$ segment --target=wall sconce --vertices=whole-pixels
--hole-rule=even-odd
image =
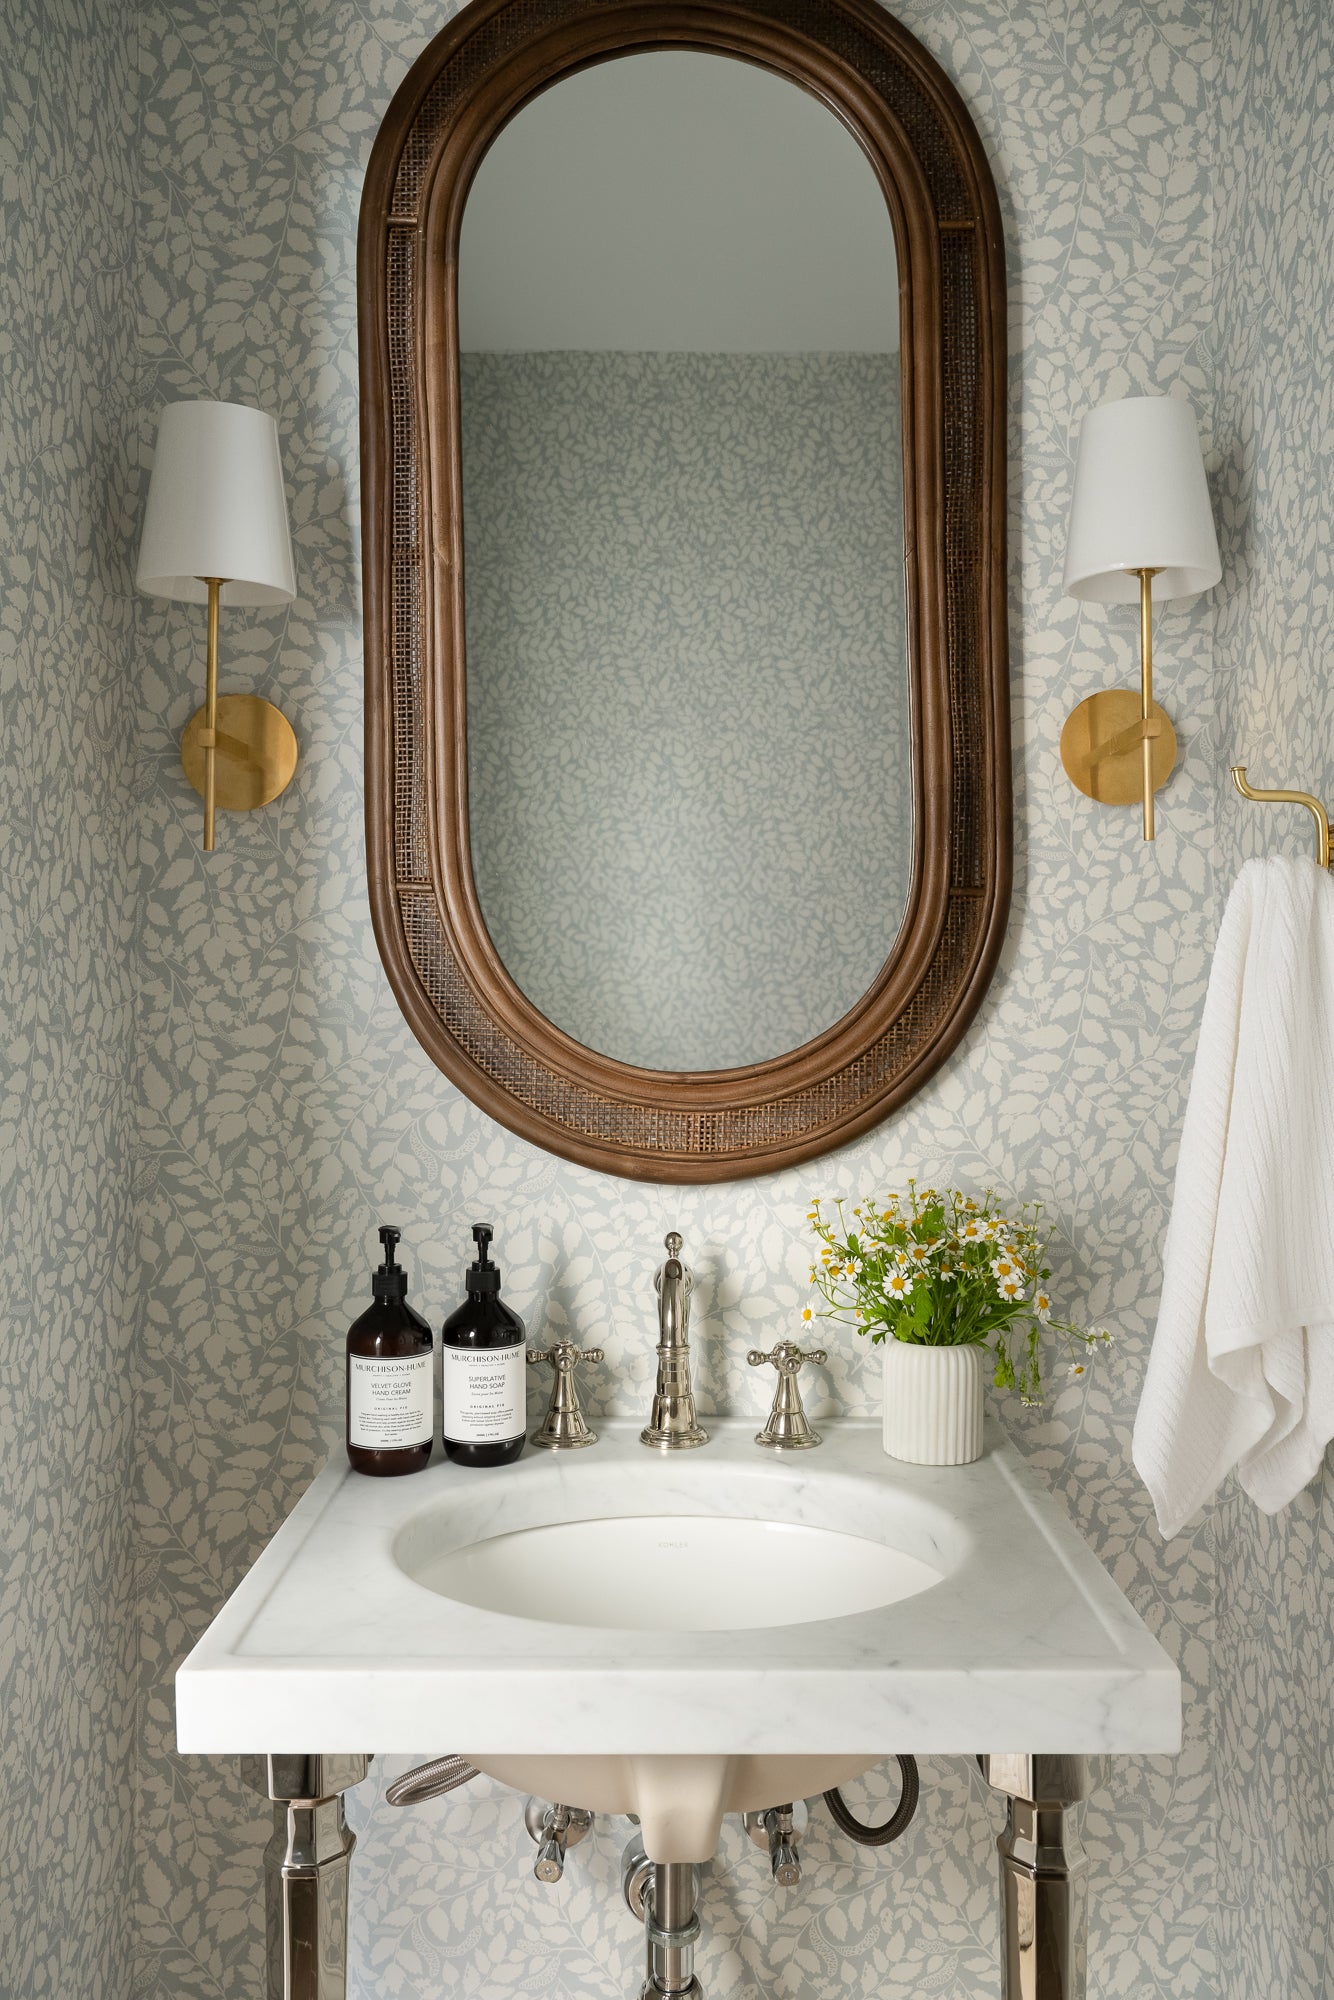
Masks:
[[[256,606],[289,603],[296,595],[276,422],[260,410],[228,402],[196,401],[168,405],[161,413],[136,580],[145,593],[208,606],[206,699],[184,730],[180,755],[187,778],[204,799],[204,850],[213,851],[215,806],[232,811],[252,810],[281,795],[296,769],[297,743],[291,725],[276,707],[255,694],[217,695],[219,605],[224,595],[228,604]]]
[[[1061,733],[1060,760],[1075,786],[1088,797],[1108,804],[1129,804],[1142,797],[1144,839],[1154,839],[1154,791],[1165,784],[1175,764],[1176,738],[1170,719],[1153,699],[1152,600],[1198,594],[1220,580],[1221,564],[1194,413],[1189,403],[1170,397],[1131,397],[1104,405],[1084,417],[1071,508],[1064,581],[1069,596],[1103,603],[1140,602],[1141,691],[1113,690],[1091,695],[1070,714]]]

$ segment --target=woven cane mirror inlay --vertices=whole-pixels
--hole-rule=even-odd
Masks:
[[[495,1118],[551,1152],[634,1179],[690,1182],[742,1177],[808,1159],[867,1130],[919,1088],[950,1052],[979,1004],[995,963],[1008,908],[1011,844],[1004,576],[1004,269],[996,195],[976,131],[952,87],[920,44],[869,0],[777,0],[724,8],[635,4],[608,10],[600,0],[474,0],[423,54],[394,100],[376,143],[363,200],[360,259],[367,668],[368,858],[377,937],[394,990],[419,1040],[446,1075]],[[860,141],[885,189],[903,284],[903,434],[910,463],[908,551],[916,852],[908,918],[883,972],[855,1009],[805,1048],[743,1070],[680,1074],[635,1069],[583,1048],[542,1017],[513,985],[490,944],[477,904],[467,836],[457,346],[451,314],[459,219],[476,162],[514,109],[553,80],[611,52],[678,46],[736,54],[789,77],[832,105]]]

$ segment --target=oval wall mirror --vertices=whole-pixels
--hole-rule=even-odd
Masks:
[[[510,979],[556,1028],[601,1055],[648,1070],[715,1072],[778,1058],[830,1029],[872,986],[903,920],[912,850],[911,756],[904,611],[897,272],[885,204],[868,162],[844,126],[791,81],[728,57],[676,51],[633,54],[583,71],[526,104],[485,156],[464,206],[458,276],[470,848],[481,917]]]
[[[369,867],[377,940],[406,1018],[441,1069],[504,1124],[567,1158],[638,1178],[695,1182],[761,1172],[828,1150],[884,1117],[944,1060],[982,996],[1005,924],[1010,854],[1003,567],[1003,271],[994,190],[971,122],[930,57],[885,14],[842,0],[777,7],[607,7],[602,0],[475,0],[426,51],[390,107],[367,177],[361,244]]]

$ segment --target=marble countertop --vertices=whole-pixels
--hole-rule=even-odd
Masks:
[[[707,1448],[663,1456],[641,1447],[636,1422],[605,1421],[594,1449],[559,1456],[529,1449],[514,1466],[478,1472],[438,1459],[421,1475],[380,1481],[353,1474],[340,1455],[316,1479],[177,1672],[178,1747],[192,1753],[307,1751],[415,1752],[455,1739],[499,1753],[725,1754],[770,1753],[1174,1752],[1180,1745],[1180,1675],[1053,1498],[990,1420],[984,1457],[965,1468],[910,1467],[884,1455],[878,1424],[827,1420],[820,1450],[788,1456],[758,1451],[753,1420],[713,1420]],[[619,1515],[713,1513],[834,1528],[885,1540],[946,1572],[938,1584],[894,1605],[821,1622],[699,1633],[620,1631],[540,1622],[456,1603],[412,1580],[393,1558],[403,1536],[455,1545],[535,1525]]]

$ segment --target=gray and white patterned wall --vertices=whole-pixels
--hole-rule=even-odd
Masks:
[[[0,1643],[21,1763],[11,1797],[61,1771],[76,1781],[23,1824],[19,1896],[52,1873],[66,1888],[20,1908],[18,1992],[237,2000],[260,1989],[259,1857],[267,1827],[230,1767],[174,1756],[170,1672],[340,1435],[341,1329],[361,1301],[373,1223],[389,1213],[406,1227],[418,1300],[434,1318],[455,1300],[470,1219],[494,1214],[510,1293],[538,1334],[562,1326],[606,1340],[605,1406],[637,1411],[650,1377],[651,1270],[666,1226],[681,1225],[700,1276],[702,1386],[715,1408],[757,1408],[743,1350],[801,1303],[805,1196],[886,1184],[913,1167],[1045,1198],[1058,1225],[1063,1299],[1116,1328],[1116,1353],[1039,1415],[1005,1409],[1017,1439],[1184,1669],[1186,1754],[1116,1768],[1085,1816],[1096,1879],[1091,1986],[1105,1996],[1317,1996],[1324,1982],[1329,1774],[1288,1751],[1314,1740],[1332,1655],[1318,1588],[1332,1557],[1327,1488],[1271,1529],[1226,1506],[1164,1549],[1129,1463],[1129,1432],[1155,1303],[1157,1254],[1218,898],[1240,850],[1278,839],[1220,791],[1229,755],[1327,785],[1326,327],[1330,28],[1318,0],[1167,0],[1167,5],[911,0],[893,10],[935,50],[977,117],[1003,192],[1011,284],[1011,585],[1020,866],[1013,924],[996,984],[962,1049],[927,1091],[876,1135],[809,1171],[714,1191],[632,1188],[545,1158],[477,1114],[424,1060],[394,1009],[369,936],[361,843],[354,240],[364,157],[395,83],[448,10],[397,0],[109,7],[27,0],[3,137],[13,379],[3,500],[22,528],[5,604],[7,852],[34,856],[4,915],[10,1024],[42,1011],[69,1023],[6,1088],[28,1115],[11,1218],[64,1215],[36,1287],[19,1243],[6,1252],[19,1382],[18,1585]],[[274,410],[284,435],[300,595],[287,615],[227,619],[223,686],[260,685],[294,713],[304,758],[294,791],[254,819],[229,819],[206,866],[175,740],[198,695],[199,619],[146,601],[127,632],[134,511],[122,501],[118,387],[137,344],[141,492],[156,408],[176,396],[233,396]],[[1134,676],[1134,617],[1061,599],[1059,556],[1078,417],[1092,401],[1162,387],[1192,396],[1218,441],[1230,589],[1209,605],[1162,615],[1157,650],[1184,751],[1153,848],[1070,793],[1054,756],[1061,720],[1075,698]],[[380,1771],[360,1801],[353,1994],[623,1994],[639,1951],[612,1885],[616,1834],[585,1843],[555,1897],[535,1885],[514,1802],[487,1787],[401,1817],[383,1809]],[[930,1762],[922,1818],[886,1860],[816,1841],[802,1894],[780,1903],[732,1832],[708,1887],[705,1980],[719,1996],[995,1995],[991,1806],[963,1765]],[[137,1053],[134,1194],[141,1272],[135,1367],[138,1787],[135,1969],[122,1894],[132,1846],[124,1795],[130,1626],[121,1506],[131,1440],[126,1145],[132,996]],[[849,1345],[830,1369],[829,1407],[874,1409],[873,1368]],[[115,785],[131,675],[141,715],[133,805]],[[422,1752],[451,1747],[451,1718],[422,1717]]]
[[[131,745],[135,664],[128,559],[133,523],[133,252],[134,36],[132,8],[118,0],[15,1],[5,9],[0,78],[0,1718],[0,1785],[6,1805],[0,1840],[0,1991],[19,2000],[126,1994],[132,1955],[135,1630],[131,1535],[133,1464],[131,1348],[135,1324],[135,1245],[127,1161],[133,1126],[132,954],[135,877]]]
[[[1220,533],[1225,569],[1218,607],[1219,763],[1246,762],[1253,783],[1309,789],[1330,802],[1334,789],[1334,600],[1330,587],[1334,481],[1334,381],[1321,335],[1334,313],[1334,97],[1334,18],[1321,0],[1295,0],[1277,9],[1259,0],[1237,0],[1219,54],[1219,140],[1216,197],[1218,433],[1222,447]],[[1315,2000],[1334,1983],[1330,1832],[1334,1782],[1334,1665],[1329,1596],[1334,1570],[1334,1486],[1328,1457],[1322,1474],[1280,1517],[1266,1519],[1231,1482],[1218,1508],[1217,1761],[1220,1812],[1217,1932],[1227,2000],[1272,1994]],[[1229,796],[1219,813],[1220,880],[1229,883],[1243,859],[1256,853],[1310,851],[1311,820],[1299,809],[1250,806]]]

